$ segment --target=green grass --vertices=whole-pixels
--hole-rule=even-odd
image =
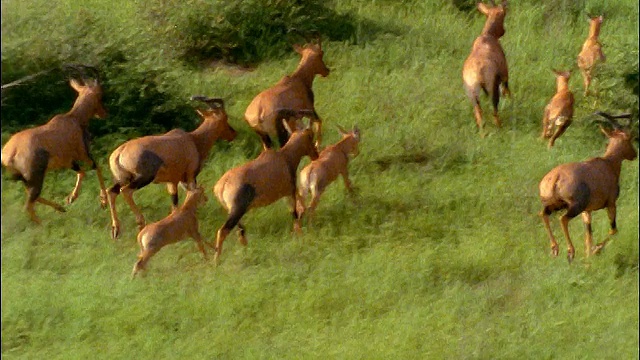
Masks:
[[[597,109],[617,113],[637,107],[637,98],[623,86],[623,73],[638,63],[637,2],[582,1],[582,9],[561,1],[510,3],[502,41],[509,63],[513,98],[500,101],[504,127],[497,130],[487,116],[487,138],[478,137],[471,107],[462,89],[461,68],[484,19],[477,11],[459,12],[451,5],[379,1],[367,3],[343,2],[333,5],[337,12],[352,12],[360,23],[374,24],[387,31],[374,36],[360,28],[354,42],[324,41],[325,59],[332,73],[314,81],[316,108],[325,123],[325,145],[340,139],[334,125],[359,126],[362,133],[360,155],[349,163],[352,181],[359,191],[356,203],[349,201],[340,179],[323,194],[312,228],[305,225],[302,237],[291,235],[291,218],[284,201],[248,213],[244,219],[249,245],[243,249],[234,233],[226,240],[218,269],[203,259],[192,240],[163,248],[150,262],[146,274],[132,282],[129,276],[138,251],[134,217],[121,199],[117,203],[123,230],[121,240],[111,241],[109,213],[99,207],[96,175],[89,171],[81,195],[62,215],[44,206],[36,206],[43,226],[32,225],[23,209],[24,191],[21,184],[2,179],[2,357],[8,359],[132,359],[185,358],[214,359],[630,359],[638,357],[638,161],[623,163],[618,204],[618,233],[600,256],[584,259],[583,226],[579,217],[569,223],[577,257],[569,266],[564,241],[555,214],[551,225],[560,242],[560,257],[550,258],[548,239],[539,216],[538,181],[555,165],[602,155],[606,142],[589,115]],[[299,59],[294,54],[265,62],[250,72],[238,73],[222,69],[178,67],[160,76],[182,100],[195,93],[224,97],[232,125],[240,132],[233,144],[216,144],[197,181],[209,188],[209,201],[198,211],[201,233],[211,242],[226,216],[210,191],[223,172],[254,157],[260,149],[259,139],[242,120],[244,109],[258,92],[294,69]],[[551,68],[574,68],[571,85],[577,99],[574,123],[550,151],[539,137],[543,107],[556,90]],[[606,12],[601,35],[607,60],[594,84],[600,95],[585,99],[574,60],[587,33],[586,12]],[[163,185],[151,185],[137,192],[135,198],[149,222],[168,215],[170,201]],[[3,2],[3,43],[17,44],[27,31],[6,32],[29,10],[16,2]],[[74,185],[73,171],[48,173],[43,196],[61,202]],[[110,27],[134,21],[126,6],[107,6],[96,0],[98,18],[114,13]],[[95,140],[99,165],[107,172],[107,155],[125,138],[116,134]],[[608,235],[606,210],[593,213],[594,238],[599,242]],[[483,109],[490,114],[490,102],[483,98]]]

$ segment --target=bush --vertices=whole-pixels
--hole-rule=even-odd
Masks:
[[[320,32],[325,39],[342,41],[352,39],[355,32],[354,18],[349,15],[341,15],[324,5],[324,1],[272,0],[249,0],[229,2],[221,1],[202,1],[194,0],[186,3],[179,1],[166,1],[150,6],[146,4],[140,9],[146,19],[151,22],[155,37],[165,44],[165,48],[170,49],[172,55],[187,63],[194,64],[206,60],[222,60],[241,65],[253,65],[263,60],[280,56],[290,51],[292,43],[288,35],[290,30],[295,29],[301,33]]]

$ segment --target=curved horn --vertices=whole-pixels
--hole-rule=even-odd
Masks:
[[[623,118],[627,119],[631,119],[632,114],[630,113],[625,113],[617,115],[611,115],[607,113],[600,111],[593,113],[606,119],[609,124],[615,129],[623,129],[623,126],[616,120]]]
[[[79,77],[84,83],[87,78],[93,78],[96,82],[100,83],[100,73],[97,68],[88,65],[80,64],[75,64],[63,64],[61,68],[65,72],[71,77]]]
[[[194,95],[190,97],[191,102],[192,101],[198,101],[202,102],[206,104],[212,109],[224,109],[224,100],[220,98],[210,98],[206,96],[202,95]]]

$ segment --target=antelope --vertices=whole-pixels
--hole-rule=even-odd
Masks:
[[[481,3],[477,3],[478,10],[487,17],[484,27],[480,36],[474,40],[471,52],[464,63],[462,72],[464,86],[467,95],[473,105],[476,123],[482,137],[484,137],[482,112],[479,100],[480,90],[491,96],[493,107],[493,118],[496,126],[501,127],[501,121],[498,115],[498,106],[500,98],[500,89],[503,96],[511,96],[508,84],[508,72],[507,61],[499,39],[506,33],[503,25],[506,12],[507,1],[502,1],[501,5],[495,5],[492,0],[492,6]]]
[[[584,94],[586,97],[589,93],[589,87],[591,83],[593,72],[596,65],[606,61],[606,59],[602,51],[602,47],[599,41],[599,36],[600,30],[603,20],[603,16],[602,15],[595,17],[589,17],[589,33],[587,38],[583,45],[581,50],[577,58],[577,63],[583,77],[584,83]]]
[[[613,235],[617,232],[616,217],[616,201],[619,195],[619,178],[623,160],[634,160],[638,155],[632,144],[633,138],[629,129],[623,128],[614,120],[618,118],[629,118],[630,114],[614,116],[601,112],[596,113],[602,116],[613,126],[612,131],[600,126],[601,131],[608,137],[608,144],[604,155],[581,162],[567,163],[557,166],[544,176],[539,184],[539,195],[544,208],[540,213],[551,244],[551,253],[555,258],[558,254],[558,245],[550,228],[549,215],[557,211],[567,209],[566,213],[560,217],[560,223],[567,243],[569,263],[573,260],[575,251],[569,235],[568,224],[571,219],[581,213],[585,227],[585,244],[586,258],[598,252],[607,242],[603,242],[593,246],[591,222],[591,212],[606,208],[611,228],[608,234]]]
[[[197,113],[203,121],[193,132],[186,132],[180,129],[174,129],[162,135],[152,135],[130,140],[121,145],[110,155],[109,162],[114,181],[113,186],[108,189],[108,200],[112,225],[112,238],[117,239],[120,234],[120,224],[116,211],[115,203],[117,195],[121,193],[125,201],[135,215],[139,229],[143,228],[145,224],[144,217],[133,200],[133,192],[151,183],[166,183],[172,202],[172,210],[176,209],[178,202],[177,187],[179,183],[185,184],[187,189],[193,190],[196,186],[196,178],[209,154],[210,149],[219,138],[231,142],[236,136],[236,131],[229,125],[223,99],[207,98],[203,96],[193,96],[192,100],[204,101],[210,108],[206,110],[195,109]]]
[[[287,119],[291,129],[292,119],[298,121],[303,117],[311,118],[316,136],[316,147],[321,143],[322,121],[316,112],[314,106],[314,97],[312,86],[315,76],[319,75],[325,77],[329,75],[330,71],[323,61],[323,50],[319,34],[313,42],[308,42],[305,46],[293,45],[294,50],[302,57],[298,66],[291,75],[284,76],[278,83],[258,94],[251,102],[247,108],[244,115],[246,121],[260,137],[265,150],[272,147],[271,137],[277,136],[281,147],[288,141],[289,133],[284,129],[282,119]]]
[[[574,96],[569,87],[569,80],[571,75],[571,71],[563,71],[553,70],[556,77],[556,84],[557,88],[556,93],[545,108],[542,123],[542,138],[549,139],[548,148],[553,147],[554,143],[566,130],[572,122],[574,107]]]
[[[151,257],[155,255],[161,248],[167,245],[179,242],[187,237],[193,238],[196,242],[198,248],[206,261],[207,255],[204,246],[205,243],[198,229],[198,222],[196,214],[197,208],[207,201],[203,187],[199,186],[195,188],[187,190],[187,194],[182,206],[177,209],[160,221],[146,225],[137,235],[137,239],[140,249],[137,261],[134,265],[132,273],[132,278],[134,278],[138,272],[144,269]]]
[[[310,222],[320,197],[327,187],[341,175],[343,179],[345,187],[349,194],[353,195],[354,191],[348,175],[348,164],[350,156],[355,157],[359,154],[360,131],[356,126],[349,132],[338,126],[342,139],[336,143],[327,147],[320,153],[318,158],[302,169],[299,178],[300,182],[299,189],[300,193],[298,210],[301,214],[308,211],[308,221]],[[304,206],[310,194],[311,196],[311,201],[308,206]]]
[[[25,208],[32,221],[38,225],[42,222],[35,212],[34,206],[36,202],[51,207],[59,212],[66,212],[63,206],[40,196],[42,191],[46,171],[57,169],[72,169],[77,173],[75,186],[66,199],[66,203],[70,204],[77,199],[86,172],[81,165],[90,164],[92,170],[96,171],[100,187],[100,200],[103,208],[106,204],[106,195],[104,182],[100,168],[95,161],[89,151],[90,135],[88,128],[89,122],[93,117],[104,118],[108,115],[102,103],[102,88],[97,70],[89,67],[77,67],[82,73],[82,79],[70,79],[69,84],[79,94],[71,110],[66,113],[56,115],[43,125],[20,131],[11,137],[2,149],[1,162],[12,175],[13,179],[22,181],[26,187],[27,197]],[[84,69],[92,71],[93,78],[86,78]]]
[[[269,149],[263,151],[256,159],[227,171],[215,184],[213,191],[219,202],[229,215],[217,232],[215,247],[215,264],[218,264],[224,240],[234,227],[238,226],[239,241],[243,246],[247,245],[244,226],[240,221],[248,210],[266,206],[284,197],[288,198],[294,221],[294,232],[300,233],[300,222],[301,214],[296,211],[296,174],[299,163],[303,156],[308,156],[313,160],[318,159],[318,153],[313,141],[314,134],[309,124],[303,128],[293,131],[284,120],[284,128],[290,133],[290,139],[283,147],[277,150]]]

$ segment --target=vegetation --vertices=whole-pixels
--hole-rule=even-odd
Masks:
[[[54,114],[68,110],[75,98],[62,65],[69,63],[88,63],[102,70],[108,119],[92,121],[94,156],[106,173],[108,154],[126,139],[179,127],[192,131],[198,118],[188,97],[197,94],[224,98],[231,125],[240,133],[233,143],[217,143],[197,180],[208,189],[209,201],[198,210],[201,234],[210,242],[226,216],[210,191],[223,172],[258,155],[260,140],[241,117],[254,95],[293,71],[299,59],[291,47],[292,29],[321,32],[330,75],[314,82],[317,113],[324,119],[324,145],[341,138],[334,125],[361,128],[360,156],[350,161],[350,178],[359,193],[354,204],[339,181],[327,189],[315,213],[314,224],[298,237],[291,235],[292,220],[284,201],[247,213],[247,248],[228,236],[219,268],[203,260],[193,240],[167,246],[155,256],[144,275],[131,281],[130,274],[138,252],[135,219],[123,201],[117,204],[124,230],[120,240],[110,240],[109,210],[99,208],[97,176],[89,170],[79,197],[62,215],[42,205],[36,208],[43,226],[33,225],[24,211],[24,187],[2,177],[2,358],[101,359],[160,358],[371,359],[639,358],[638,293],[638,161],[623,163],[618,204],[618,232],[600,255],[585,259],[580,219],[569,223],[577,257],[570,266],[557,220],[551,221],[561,246],[559,258],[550,258],[548,240],[541,221],[537,185],[544,174],[558,164],[602,155],[606,143],[591,114],[596,110],[638,113],[638,2],[593,0],[572,1],[554,0],[510,2],[505,22],[506,33],[501,41],[509,63],[511,98],[500,102],[503,129],[496,129],[486,111],[487,138],[480,139],[462,84],[461,66],[485,20],[470,1],[257,1],[220,2],[199,0],[146,2],[90,0],[46,2],[2,1],[2,84],[48,69],[44,74],[2,91],[2,142],[19,129],[44,123]],[[576,97],[575,121],[550,151],[540,137],[543,108],[556,90],[552,69],[573,69],[570,85]],[[584,98],[575,60],[588,31],[587,14],[606,14],[600,37],[607,60],[595,76],[594,95]],[[163,185],[151,185],[136,192],[136,202],[150,222],[166,217],[171,207]],[[47,175],[43,196],[62,202],[75,183],[73,172],[61,171]],[[596,242],[608,237],[606,210],[593,215],[593,231]],[[490,100],[483,96],[483,109],[490,109]]]

